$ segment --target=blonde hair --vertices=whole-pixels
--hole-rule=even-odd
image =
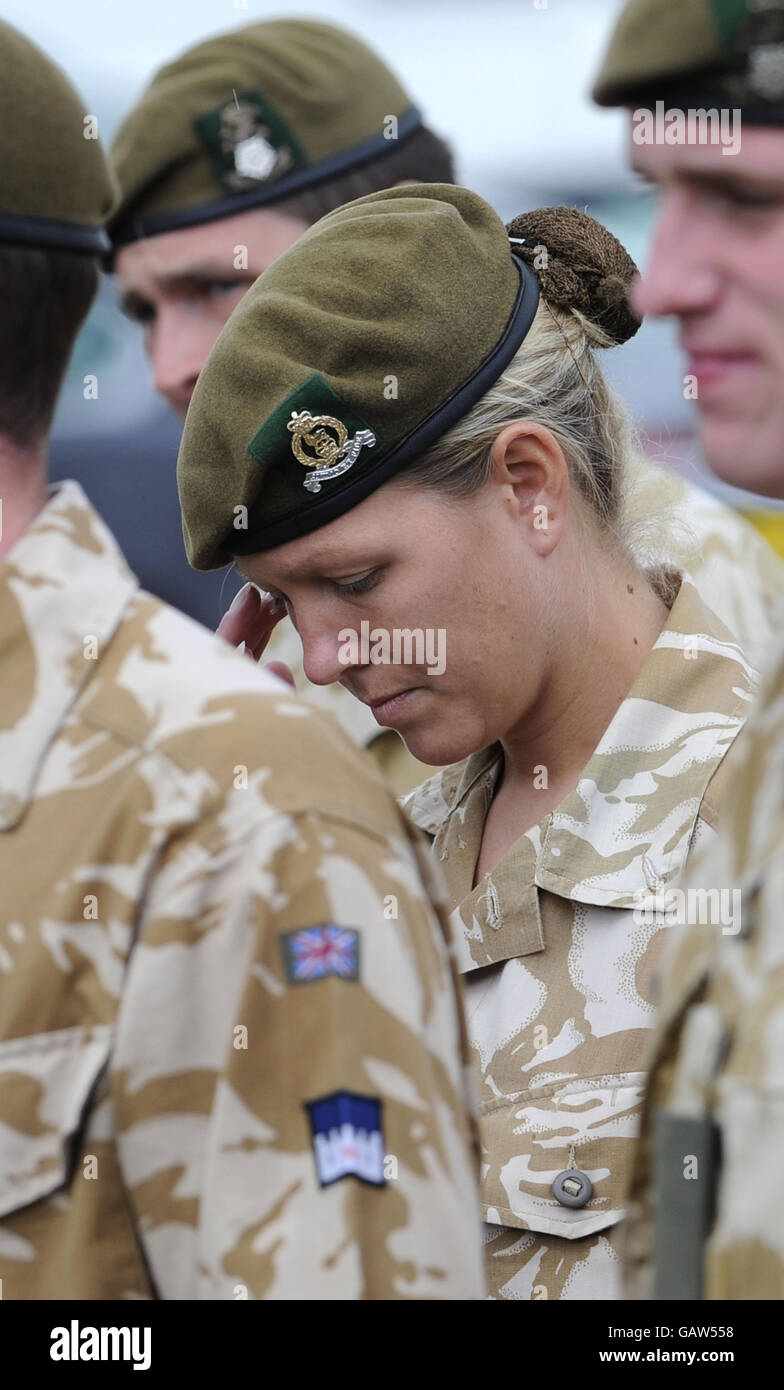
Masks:
[[[454,497],[467,497],[480,489],[490,476],[491,447],[500,430],[519,420],[535,421],[552,432],[564,454],[575,485],[606,533],[626,549],[623,521],[626,468],[638,447],[627,408],[607,383],[595,358],[595,349],[612,346],[615,341],[577,310],[562,311],[541,300],[527,336],[507,368],[470,412],[399,476],[401,484],[432,486]]]

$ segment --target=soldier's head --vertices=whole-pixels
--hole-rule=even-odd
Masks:
[[[327,216],[261,276],[234,313],[199,380],[187,418],[177,469],[187,549],[195,567],[212,568],[234,560],[254,583],[283,597],[302,640],[306,675],[318,685],[339,681],[403,735],[411,751],[425,762],[451,762],[499,738],[542,698],[549,674],[582,641],[590,597],[617,584],[625,600],[631,563],[619,535],[624,464],[631,448],[626,417],[604,381],[594,350],[629,338],[638,325],[625,300],[635,266],[619,243],[593,220],[568,208],[527,214],[506,227],[484,200],[464,189],[442,185],[393,189],[361,199]],[[345,634],[427,632],[432,650],[445,632],[448,651],[443,671],[414,640],[373,656]]]
[[[103,227],[114,200],[114,187],[97,135],[96,124],[63,73],[39,49],[11,26],[0,22],[0,126],[8,135],[0,149],[0,456],[2,460],[4,497],[41,484],[46,443],[59,390],[77,332],[86,315],[98,286],[99,257],[110,246]],[[2,544],[6,549],[11,538],[5,529]]]
[[[784,495],[784,0],[631,0],[620,16],[593,90],[599,104],[629,107],[631,163],[661,195],[650,260],[632,299],[640,312],[679,317],[686,383],[699,408],[704,451],[714,470],[730,482],[773,495]]]
[[[159,71],[120,129],[111,151],[123,199],[111,226],[120,299],[126,313],[142,325],[156,387],[183,416],[199,374],[226,320],[255,279],[313,223],[325,214],[362,195],[407,181],[453,181],[452,159],[446,145],[427,128],[396,77],[369,47],[342,29],[311,21],[275,20],[232,31],[198,45]]]

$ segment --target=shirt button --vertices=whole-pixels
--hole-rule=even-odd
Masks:
[[[576,1169],[570,1169],[558,1174],[552,1185],[553,1194],[562,1205],[574,1208],[579,1208],[585,1205],[591,1198],[593,1194],[593,1186],[587,1175]]]

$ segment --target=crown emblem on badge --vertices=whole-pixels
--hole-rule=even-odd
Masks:
[[[296,460],[306,468],[318,470],[313,474],[305,477],[303,484],[306,490],[315,493],[319,492],[323,481],[336,477],[349,470],[356,461],[363,447],[373,448],[377,440],[372,430],[362,429],[350,438],[346,427],[340,420],[328,415],[313,416],[308,410],[298,412],[293,410],[287,428],[292,434],[291,448]]]
[[[225,158],[232,161],[233,166],[226,169],[224,179],[229,187],[239,190],[253,183],[279,177],[293,165],[292,153],[285,145],[277,147],[272,142],[272,131],[252,101],[236,99],[220,110],[220,144]]]

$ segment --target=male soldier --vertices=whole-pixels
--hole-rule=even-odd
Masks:
[[[627,1250],[627,1284],[630,1295],[665,1299],[784,1298],[784,1210],[778,1192],[784,1149],[784,936],[780,912],[784,889],[784,663],[780,631],[759,703],[742,736],[728,818],[716,847],[693,871],[680,909],[688,924],[675,928],[660,982],[661,1013],[654,1035],[653,1066],[632,1189]],[[635,299],[638,312],[678,315],[690,370],[697,379],[703,447],[715,471],[734,483],[784,498],[784,2],[777,0],[631,0],[620,16],[594,89],[597,102],[631,108],[633,165],[661,191],[660,210],[650,262]],[[665,141],[649,141],[658,120]],[[717,904],[726,926],[715,926]]]
[[[158,72],[120,129],[111,151],[122,199],[110,229],[123,311],[142,325],[156,388],[183,419],[199,374],[227,318],[258,275],[320,217],[356,197],[405,181],[454,182],[453,162],[447,146],[428,128],[396,77],[372,50],[345,30],[318,22],[282,19],[236,29],[197,45]],[[286,662],[309,697],[335,714],[349,733],[369,749],[398,791],[408,791],[433,771],[413,759],[394,730],[380,730],[372,714],[336,685],[320,689],[303,680],[299,640],[288,622],[276,632],[273,655]],[[239,618],[258,617],[259,593],[248,589]]]
[[[108,531],[74,483],[46,492],[44,465],[48,425],[73,338],[94,294],[113,186],[98,142],[89,138],[82,105],[61,72],[16,30],[0,24],[0,125],[23,133],[0,153],[0,493],[4,505],[0,555],[0,877],[0,970],[0,1275],[4,1299],[119,1298],[469,1299],[482,1296],[473,1133],[463,1094],[461,1019],[445,935],[427,899],[415,844],[377,773],[332,723],[190,620],[140,591]]]
[[[357,197],[406,181],[453,182],[452,162],[444,144],[425,128],[397,79],[368,47],[341,29],[311,21],[275,20],[232,31],[198,45],[158,73],[122,126],[112,151],[123,200],[111,226],[119,291],[126,313],[143,324],[157,388],[183,416],[199,374],[227,318],[255,278],[318,218]],[[708,494],[647,463],[638,467],[631,515],[642,518],[670,506],[687,528],[670,530],[670,560],[692,573],[704,598],[739,636],[753,660],[770,637],[768,610],[784,590],[784,567],[754,528]],[[371,713],[362,709],[337,685],[317,687],[304,681],[299,643],[289,623],[282,623],[266,653],[287,661],[309,698],[334,711],[348,731],[368,746],[398,792],[407,791],[433,773],[409,755],[395,731],[380,731]],[[250,586],[219,630],[231,641],[265,639],[274,618]],[[382,389],[397,390],[391,378]]]

